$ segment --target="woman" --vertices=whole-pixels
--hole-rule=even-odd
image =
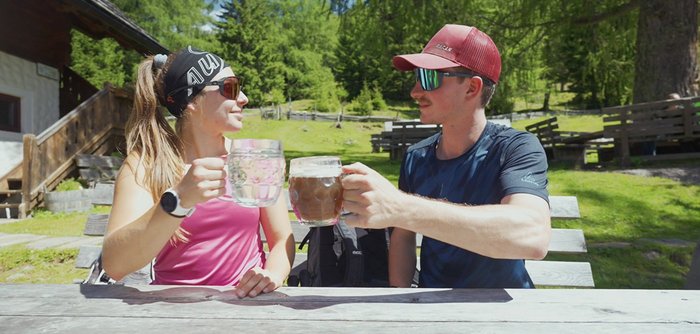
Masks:
[[[154,259],[155,284],[234,285],[236,294],[241,298],[271,292],[280,286],[289,273],[294,254],[294,243],[285,202],[281,197],[274,206],[263,208],[245,208],[219,197],[228,194],[224,158],[231,143],[222,133],[239,131],[242,127],[242,108],[249,100],[240,90],[241,81],[219,56],[189,47],[177,53],[146,58],[139,66],[134,105],[126,130],[128,154],[116,180],[114,199],[103,247],[103,267],[109,276],[118,280],[146,265]],[[172,129],[158,107],[159,103],[177,118],[176,131]],[[269,258],[265,257],[260,235],[260,224],[268,238]]]

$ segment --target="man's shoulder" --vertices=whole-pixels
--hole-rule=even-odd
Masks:
[[[408,147],[406,155],[407,154],[411,154],[417,151],[423,151],[436,143],[439,138],[441,134],[441,132],[439,132],[434,134],[429,137],[422,140],[417,143],[412,145]]]
[[[525,143],[539,143],[539,141],[535,135],[529,132],[521,130],[518,130],[508,126],[497,124],[493,124],[493,126],[490,135],[498,142],[502,144],[509,144],[514,142]]]

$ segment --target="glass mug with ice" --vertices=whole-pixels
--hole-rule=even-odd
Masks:
[[[285,163],[281,142],[277,140],[263,139],[233,139],[231,150],[227,158],[228,175],[232,190],[232,195],[230,199],[245,207],[266,207],[275,204],[284,185]]]
[[[341,163],[339,157],[329,156],[317,156],[292,159],[290,163],[289,178],[289,196],[295,215],[301,224],[313,227],[333,225],[337,223],[342,209],[343,188],[340,182],[341,178]]]

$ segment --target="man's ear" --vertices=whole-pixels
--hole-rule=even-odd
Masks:
[[[478,76],[475,76],[469,79],[469,85],[466,93],[469,98],[476,96],[480,98],[484,83],[482,78]]]

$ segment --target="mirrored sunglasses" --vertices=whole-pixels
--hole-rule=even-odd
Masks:
[[[420,83],[421,87],[424,91],[432,91],[438,89],[441,85],[444,77],[466,77],[470,78],[475,75],[470,73],[452,72],[445,72],[437,70],[421,68],[416,68],[414,71],[416,75],[416,81]]]

